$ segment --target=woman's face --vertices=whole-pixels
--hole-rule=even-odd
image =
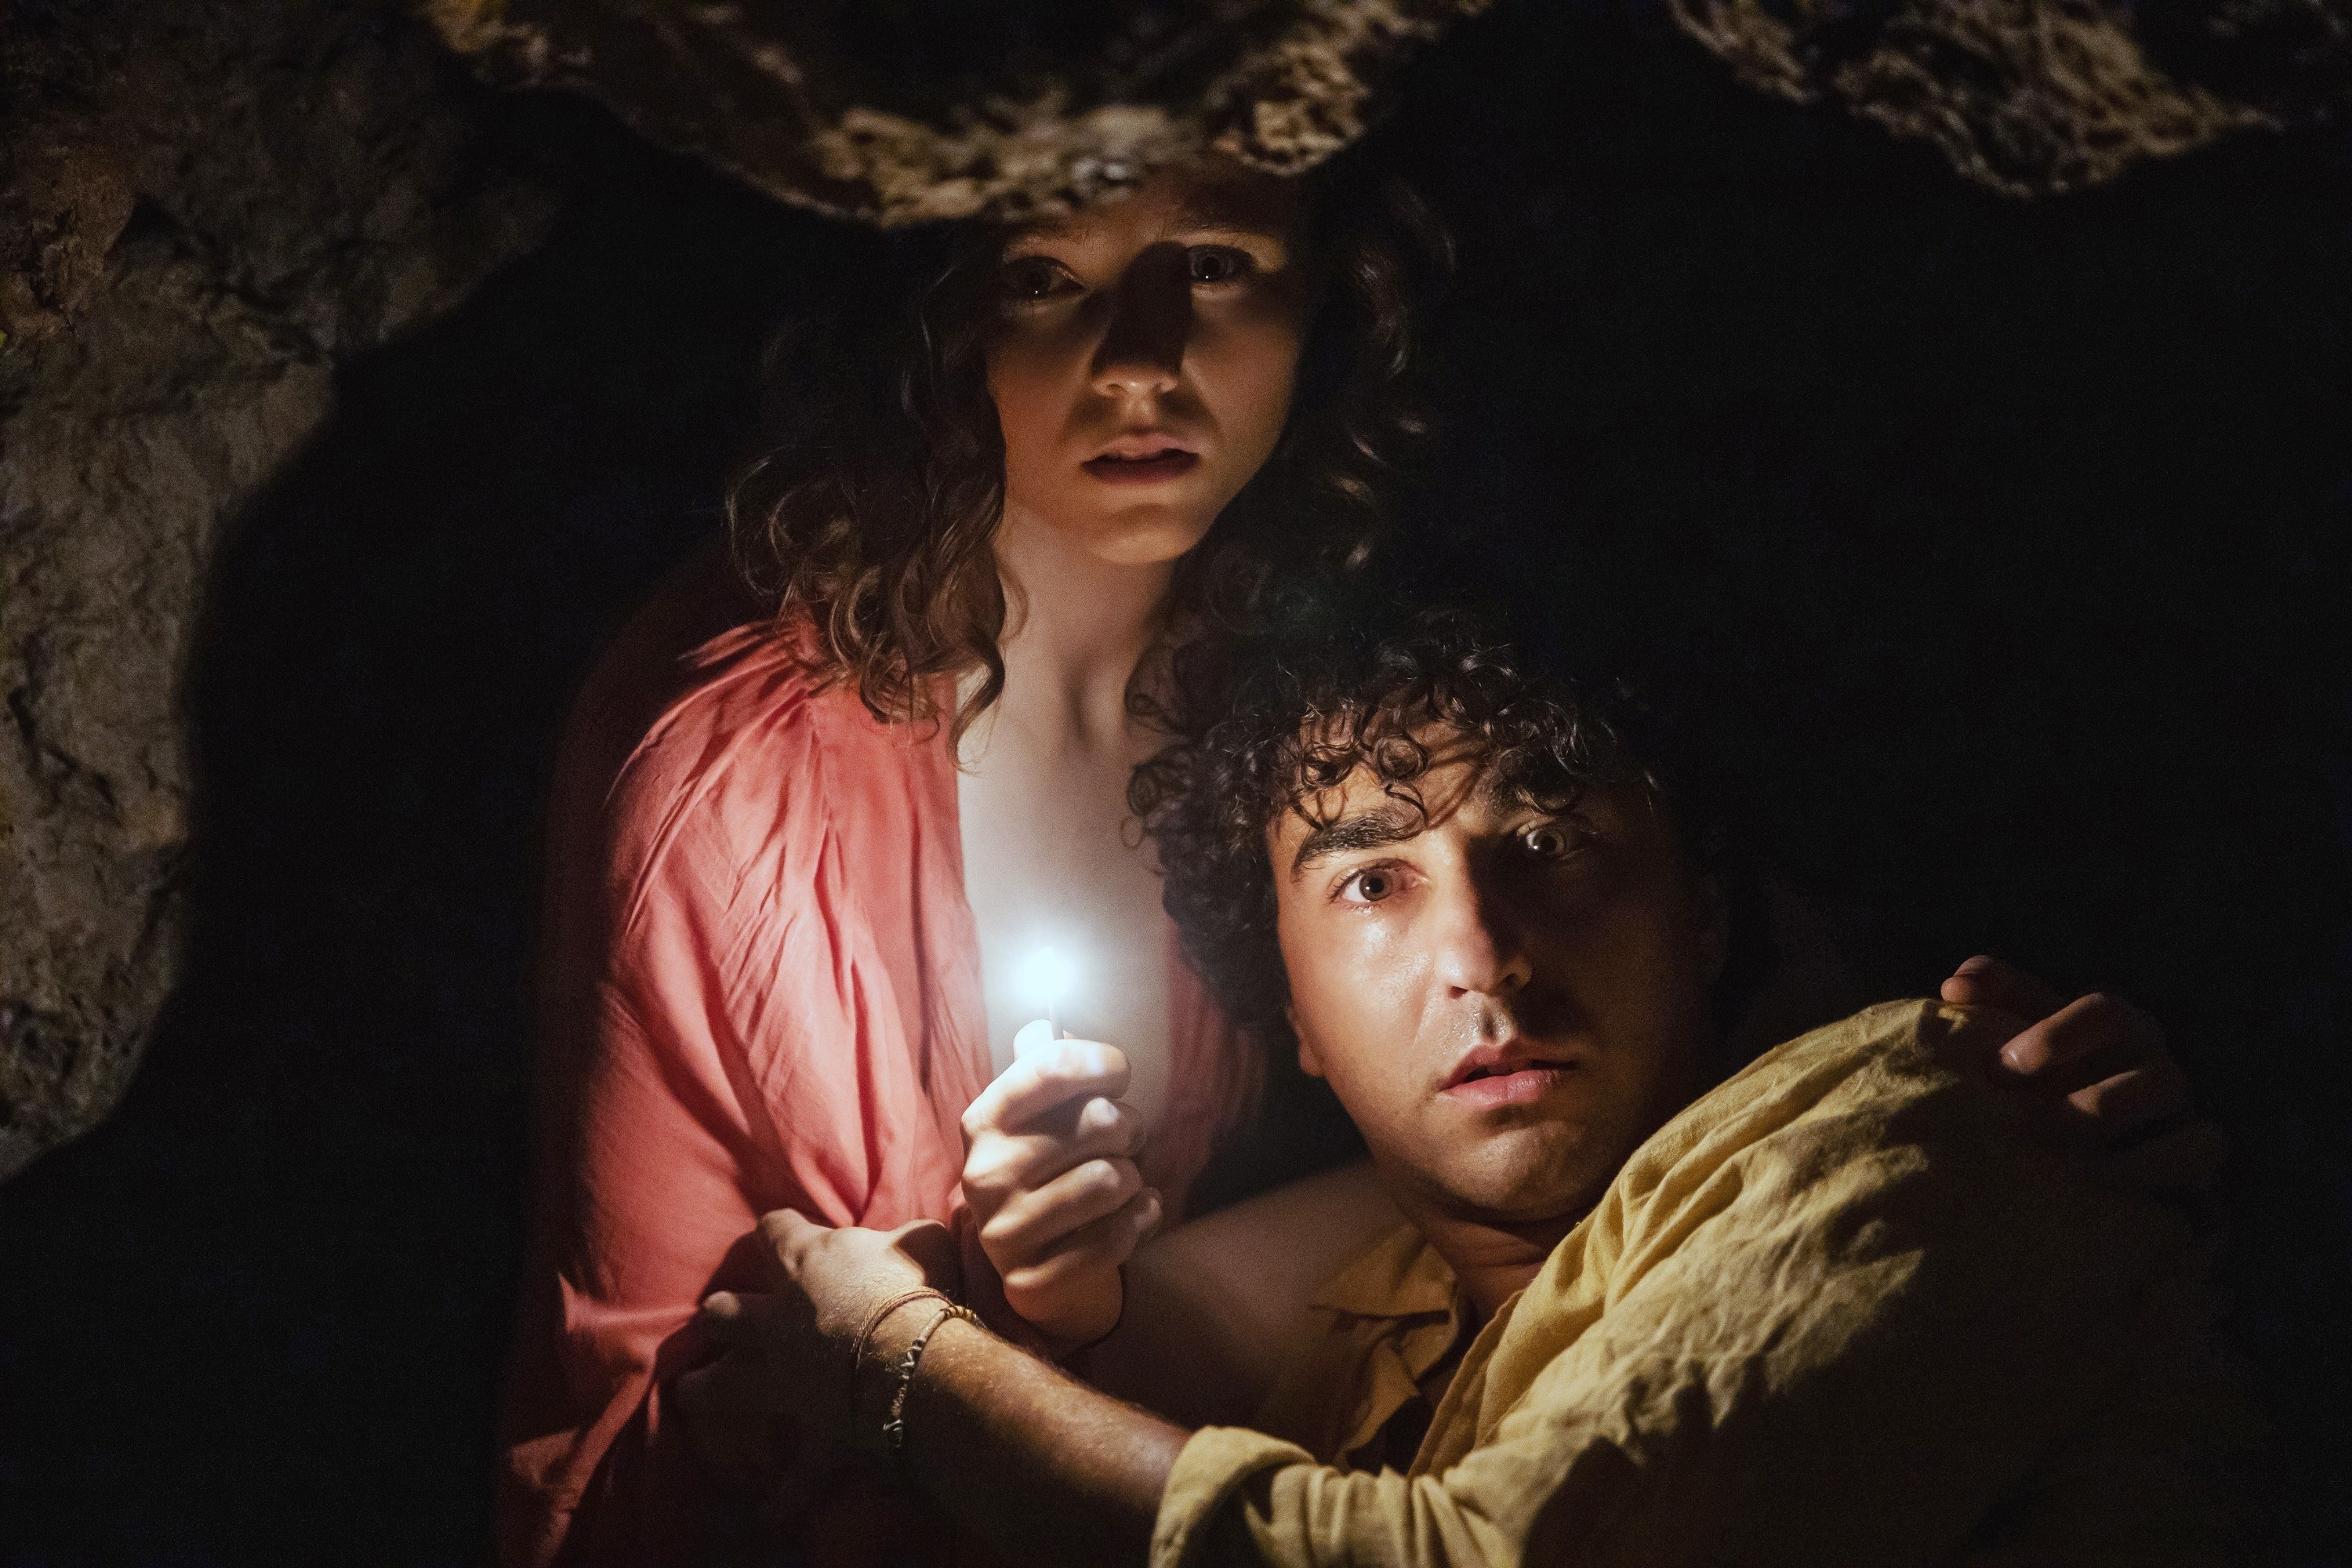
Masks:
[[[1214,165],[1160,175],[1128,198],[1013,231],[1001,261],[999,322],[988,353],[988,380],[1004,437],[1007,505],[1108,563],[1139,564],[1172,560],[1192,547],[1272,453],[1286,419],[1308,309],[1301,203],[1296,182]]]

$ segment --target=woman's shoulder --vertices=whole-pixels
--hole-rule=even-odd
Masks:
[[[829,679],[806,626],[780,626],[740,586],[721,550],[709,547],[684,564],[625,625],[593,667],[572,709],[558,755],[551,803],[551,851],[559,856],[592,848],[606,877],[637,884],[668,871],[736,883],[752,867],[812,837],[831,814],[829,781],[846,767],[866,781],[878,773],[919,771],[932,764],[918,737],[873,719],[850,686]]]

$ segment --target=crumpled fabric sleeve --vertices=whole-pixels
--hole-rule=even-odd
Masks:
[[[1227,1506],[1243,1485],[1261,1472],[1315,1466],[1314,1457],[1303,1447],[1254,1430],[1214,1426],[1197,1429],[1181,1450],[1165,1486],[1154,1530],[1150,1560],[1156,1568],[1225,1560],[1210,1543],[1221,1531],[1231,1537],[1240,1521]]]
[[[950,1211],[955,1169],[952,1111],[969,1072],[927,1087],[917,1050],[922,998],[897,977],[910,963],[876,936],[871,900],[907,885],[908,753],[840,741],[798,669],[750,638],[718,645],[707,679],[662,713],[602,790],[555,802],[540,1011],[541,1118],[538,1206],[509,1394],[499,1510],[503,1560],[511,1564],[704,1562],[724,1506],[693,1463],[663,1405],[667,1382],[705,1357],[689,1325],[703,1296],[736,1282],[759,1214],[789,1206],[827,1225],[883,1225]],[[599,769],[587,764],[569,774],[592,785]]]
[[[794,1206],[835,1225],[851,1217],[787,1178],[778,1133],[751,1070],[742,1011],[727,979],[740,949],[726,889],[713,883],[726,858],[692,841],[701,828],[689,823],[661,859],[609,891],[606,958],[576,998],[553,1000],[551,1011],[567,1034],[548,1058],[563,1083],[551,1135],[563,1149],[553,1216],[543,1216],[524,1302],[524,1331],[513,1385],[532,1394],[513,1402],[501,1492],[520,1488],[533,1500],[523,1507],[502,1496],[503,1554],[509,1563],[676,1561],[700,1534],[693,1516],[707,1489],[665,1419],[660,1382],[700,1358],[687,1329],[703,1295],[724,1281],[722,1262],[770,1206]],[[764,1020],[768,1040],[788,1046],[796,1032],[772,1015]],[[799,1137],[821,1137],[824,1129],[803,1124]],[[783,1005],[792,986],[764,1005]]]

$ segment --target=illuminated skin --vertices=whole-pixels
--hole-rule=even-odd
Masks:
[[[1262,176],[1191,173],[1160,177],[1132,196],[1056,222],[1017,229],[1004,248],[1003,318],[988,355],[988,383],[1005,441],[1006,541],[1041,532],[1102,563],[1163,568],[1191,549],[1270,456],[1286,420],[1304,328],[1308,286],[1297,243],[1298,199],[1293,185]]]
[[[1486,791],[1468,763],[1444,759],[1412,787],[1420,810],[1360,773],[1277,822],[1270,844],[1278,889],[1277,921],[1302,1068],[1328,1079],[1362,1131],[1387,1188],[1410,1218],[1451,1255],[1460,1249],[1465,1285],[1489,1311],[1598,1198],[1631,1152],[1721,1072],[1705,997],[1723,962],[1722,900],[1713,883],[1686,864],[1667,825],[1638,789],[1591,789],[1559,816]]]
[[[1286,419],[1310,299],[1294,184],[1215,166],[1161,175],[1127,199],[1012,232],[1001,260],[1000,313],[986,362],[1005,447],[1006,501],[995,548],[1009,599],[1003,693],[963,741],[959,794],[967,891],[982,948],[991,1039],[1007,1073],[967,1113],[966,1195],[1008,1308],[1055,1344],[1098,1339],[1120,1316],[1119,1265],[1160,1216],[1132,1157],[1168,1097],[1167,944],[1159,879],[1129,833],[1125,794],[1130,772],[1158,743],[1126,710],[1129,680],[1158,637],[1174,570],[1272,453]],[[1010,1064],[1014,1031],[1045,1008],[1018,981],[1023,963],[1045,942],[1067,948],[1082,972],[1061,1005],[1061,1023],[1087,1040],[1040,1041]]]

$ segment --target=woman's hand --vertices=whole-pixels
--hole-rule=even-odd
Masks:
[[[1117,1325],[1124,1300],[1120,1267],[1161,1218],[1160,1194],[1143,1184],[1134,1156],[1140,1143],[1140,1120],[1117,1098],[1128,1087],[1129,1070],[1123,1052],[1099,1042],[1053,1038],[1041,1020],[1024,1027],[1016,1041],[1016,1062],[975,1100],[961,1118],[967,1151],[962,1184],[980,1247],[1001,1280],[1004,1306],[1055,1348],[1068,1349],[1098,1341]]]
[[[2065,1003],[2039,981],[1992,957],[1979,954],[1964,962],[1940,989],[1943,1001],[2009,1013],[2025,1025],[1999,1049],[2000,1067],[2026,1091],[2044,1095],[2084,1140],[2111,1155],[2116,1178],[2130,1185],[2158,1194],[2200,1196],[2210,1193],[2219,1173],[2225,1141],[2217,1128],[2196,1118],[2185,1077],[2166,1049],[2163,1029],[2149,1015],[2115,996],[2095,992]]]

